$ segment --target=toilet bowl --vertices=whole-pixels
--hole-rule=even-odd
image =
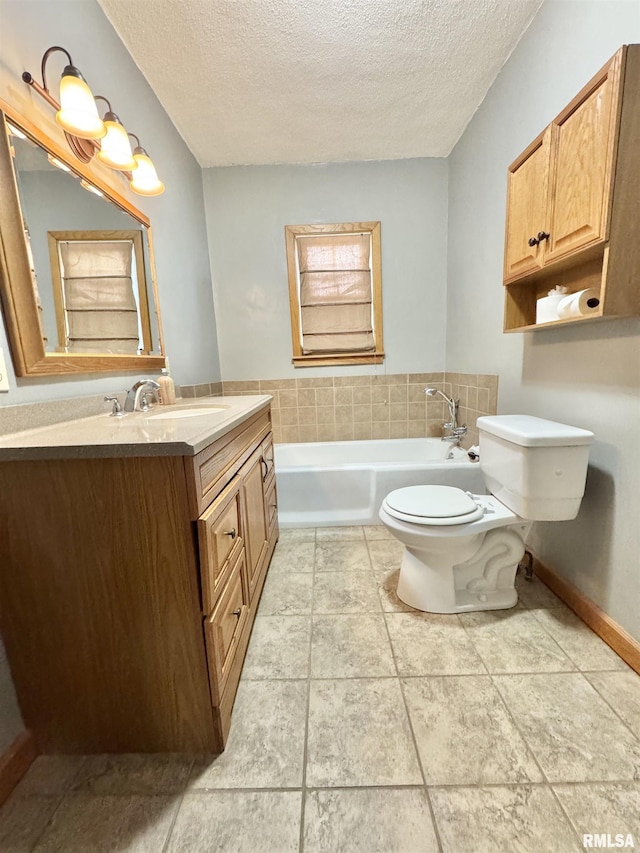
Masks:
[[[422,485],[393,490],[383,501],[379,514],[382,523],[404,546],[397,592],[399,599],[417,609],[438,614],[509,608],[516,605],[515,574],[525,549],[526,538],[534,520],[562,520],[576,517],[584,491],[588,459],[588,445],[593,441],[593,432],[529,416],[512,415],[479,418],[477,423],[480,437],[480,463],[490,494],[478,496],[450,486]]]

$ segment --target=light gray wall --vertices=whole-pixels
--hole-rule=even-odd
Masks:
[[[443,370],[446,299],[447,163],[443,158],[322,165],[212,168],[204,169],[204,190],[222,372],[224,380],[301,377],[341,374],[426,372]],[[292,351],[284,230],[285,225],[341,222],[381,220],[384,345],[388,355],[382,365],[295,369],[291,363]]]
[[[543,560],[595,601],[634,636],[640,639],[640,546],[638,516],[640,496],[640,321],[634,318],[527,334],[503,334],[502,268],[507,167],[622,44],[640,41],[640,15],[637,2],[573,2],[546,0],[449,158],[449,225],[447,371],[500,373],[499,413],[525,412],[590,429],[595,433],[586,495],[578,518],[572,522],[537,525],[532,544]]]
[[[146,199],[131,193],[123,180],[116,185],[151,219],[165,343],[175,381],[181,385],[220,380],[220,372],[205,223],[201,170],[95,0],[0,0],[0,96],[40,124],[59,134],[53,121],[53,111],[21,81],[21,72],[27,68],[39,80],[41,56],[52,43],[66,47],[95,93],[107,96],[127,128],[138,135],[151,156],[167,189],[161,197]],[[0,395],[0,405],[4,405],[118,391],[130,386],[137,377],[133,374],[72,378],[16,379],[9,363],[10,393]],[[50,58],[47,71],[49,84],[55,95],[65,59],[61,53]],[[0,345],[10,363],[5,326],[0,327]]]

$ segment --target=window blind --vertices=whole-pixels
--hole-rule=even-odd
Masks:
[[[304,354],[353,351],[364,352],[375,350],[375,343],[372,314],[371,240],[369,234],[353,233],[298,237],[296,241],[299,267],[302,350]]]
[[[67,335],[66,346],[69,352],[79,351],[137,353],[139,346],[138,317],[132,282],[132,244],[128,241],[71,241],[59,243]]]

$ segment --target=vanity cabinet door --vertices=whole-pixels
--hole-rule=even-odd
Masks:
[[[552,191],[548,262],[607,239],[613,165],[615,151],[621,54],[617,54],[609,65],[568,106],[553,123]]]
[[[550,147],[550,130],[548,127],[523,153],[509,168],[508,175],[504,271],[505,282],[541,268],[544,262],[545,238],[539,239],[538,235],[547,232]]]
[[[236,480],[227,487],[198,520],[199,545],[202,583],[203,611],[208,614],[214,606],[227,575],[229,566],[236,558],[243,545],[240,484]]]
[[[242,471],[242,489],[244,506],[245,532],[247,555],[247,573],[249,584],[249,596],[252,597],[259,578],[267,546],[267,521],[265,513],[265,506],[263,486],[263,477],[266,464],[262,452],[263,448],[259,447],[244,465]]]
[[[234,662],[234,657],[249,615],[249,598],[245,580],[245,555],[243,550],[236,562],[213,613],[205,621],[207,656],[209,663],[212,702],[214,706],[219,706]]]

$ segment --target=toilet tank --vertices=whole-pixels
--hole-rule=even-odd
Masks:
[[[500,416],[484,416],[477,419],[480,450],[480,463],[489,492],[519,516],[529,520],[569,520],[576,517],[584,492],[590,445],[595,435],[590,431],[527,415],[504,415]]]

